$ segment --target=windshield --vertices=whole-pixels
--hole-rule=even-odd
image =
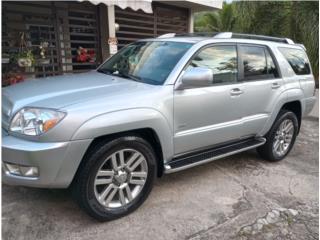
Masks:
[[[163,84],[166,79],[179,60],[192,45],[191,43],[174,42],[156,41],[143,41],[139,42],[136,42],[125,47],[101,66],[98,71],[103,73],[117,75],[137,81],[139,81],[150,84],[159,85]]]

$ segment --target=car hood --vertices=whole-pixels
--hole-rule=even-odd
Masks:
[[[108,75],[95,71],[79,74],[73,74],[44,78],[40,78],[28,81],[4,88],[2,93],[3,97],[3,110],[8,114],[13,112],[25,106],[45,107],[59,109],[71,105],[94,99],[106,97],[112,97],[112,95],[123,95],[137,91],[143,91],[154,86],[133,81],[115,76]]]

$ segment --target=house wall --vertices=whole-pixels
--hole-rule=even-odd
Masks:
[[[142,38],[153,38],[163,34],[175,32],[176,33],[183,33],[188,32],[189,16],[189,9],[176,7],[158,3],[152,3],[153,10],[153,14],[147,14],[140,10],[138,11],[132,11],[131,9],[127,9],[123,10],[118,7],[115,7],[115,22],[119,24],[120,27],[116,34],[119,44],[118,43],[119,48],[120,48],[134,41],[138,40]]]
[[[2,64],[3,70],[2,85],[7,85],[7,75],[11,72],[15,73],[19,72],[28,78],[49,76],[70,73],[82,72],[94,69],[110,55],[108,41],[109,37],[117,36],[119,49],[127,44],[142,38],[149,38],[172,32],[182,33],[190,31],[190,19],[192,15],[189,9],[155,2],[152,3],[153,13],[148,15],[141,10],[135,11],[128,9],[123,10],[117,7],[100,4],[96,6],[88,2],[46,1],[31,1],[27,2],[19,1],[7,1],[2,3],[2,53],[10,57],[31,49],[35,58],[35,63],[31,68],[18,67],[15,61]],[[80,47],[92,52],[90,60],[80,62],[77,56]],[[39,45],[44,42],[48,42],[49,46],[46,50],[44,60],[40,55]],[[120,25],[119,31],[115,31],[115,22]],[[23,33],[24,39],[20,38]]]
[[[100,47],[100,29],[99,8],[89,3],[65,2],[20,2],[3,2],[2,7],[2,32],[3,36],[2,45],[2,53],[9,54],[9,56],[15,56],[20,53],[30,50],[33,52],[35,60],[34,66],[30,68],[20,68],[14,64],[2,64],[5,70],[20,71],[27,77],[40,77],[56,75],[64,73],[70,73],[87,71],[91,69],[95,69],[102,61],[102,57]],[[77,50],[82,47],[92,52],[92,59],[87,61],[79,61],[77,58]],[[39,46],[45,42],[49,43],[45,53],[45,58],[41,58]]]

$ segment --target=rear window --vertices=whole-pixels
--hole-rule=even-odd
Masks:
[[[306,53],[303,50],[290,48],[279,48],[280,51],[286,59],[292,68],[296,75],[306,75],[311,73],[310,69],[310,65],[308,61]]]

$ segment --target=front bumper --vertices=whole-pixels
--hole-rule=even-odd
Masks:
[[[34,142],[17,138],[6,134],[2,133],[2,162],[26,166],[31,166],[38,167],[39,171],[39,177],[25,177],[9,174],[4,168],[4,164],[2,164],[2,181],[7,184],[25,186],[47,188],[67,188],[70,184],[85,153],[92,140],[90,139],[57,143],[51,142],[44,143],[42,142]]]

